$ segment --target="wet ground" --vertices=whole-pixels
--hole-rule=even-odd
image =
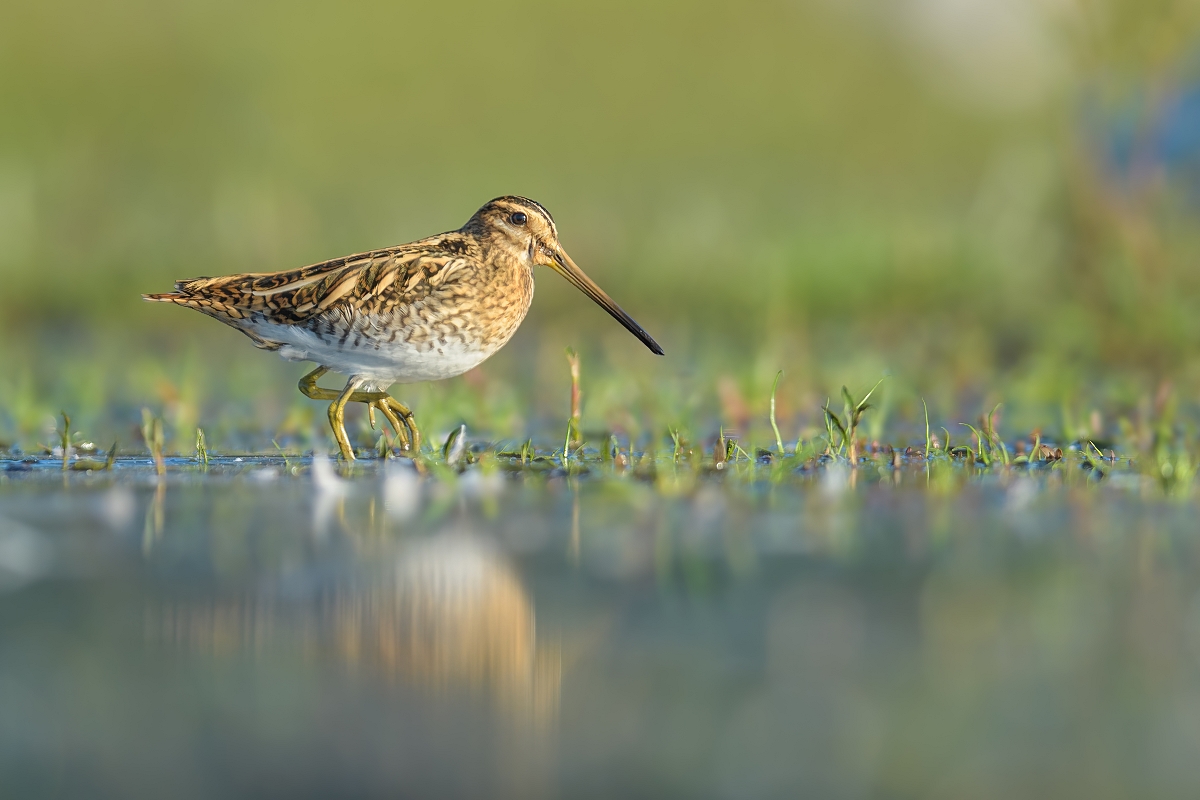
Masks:
[[[1100,480],[1069,457],[1057,467],[970,472],[968,467],[787,471],[744,464],[696,475],[664,460],[622,476],[598,460],[579,475],[560,469],[510,471],[512,459],[420,476],[406,461],[365,463],[349,478],[310,458],[215,459],[206,471],[184,459],[168,460],[165,478],[145,459],[120,459],[114,472],[60,472],[53,460],[0,462],[0,794],[15,797],[810,797],[833,798],[1191,797],[1200,792],[1200,556],[1195,501],[1175,501],[1119,468]]]

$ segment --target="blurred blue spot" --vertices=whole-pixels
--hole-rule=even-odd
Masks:
[[[1161,176],[1176,188],[1181,189],[1190,201],[1200,203],[1200,78],[1191,77],[1197,70],[1183,71],[1190,77],[1164,93],[1153,88],[1153,81],[1148,78],[1118,101],[1102,100],[1099,91],[1086,92],[1081,103],[1080,123],[1093,155],[1116,189],[1126,192],[1137,192],[1149,181]]]

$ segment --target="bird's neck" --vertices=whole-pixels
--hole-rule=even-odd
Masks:
[[[481,262],[485,269],[499,280],[513,280],[523,273],[532,273],[532,266],[529,262],[528,254],[514,250],[510,243],[506,242],[502,244],[485,240],[481,244],[482,257]]]

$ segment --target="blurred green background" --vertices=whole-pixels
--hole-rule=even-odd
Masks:
[[[566,345],[583,351],[586,422],[636,434],[663,424],[754,426],[761,423],[772,376],[785,368],[779,404],[787,438],[816,423],[821,403],[844,383],[861,390],[889,372],[887,412],[914,425],[923,397],[937,420],[963,419],[1003,400],[1010,429],[1089,427],[1111,436],[1118,418],[1146,412],[1172,386],[1186,408],[1200,390],[1200,235],[1200,6],[1191,2],[1116,0],[819,0],[573,4],[538,2],[58,2],[8,4],[0,39],[0,442],[34,446],[63,407],[96,437],[129,439],[142,404],[164,411],[180,447],[200,423],[220,442],[307,435],[320,411],[293,390],[304,368],[254,350],[240,334],[186,310],[142,304],[139,293],[169,289],[174,278],[290,268],[455,228],[491,196],[522,193],[550,207],[572,256],[664,344],[669,357],[659,361],[555,275],[542,274],[533,312],[513,344],[475,374],[440,385],[397,389],[435,429],[462,421],[496,436],[518,436],[566,413]]]

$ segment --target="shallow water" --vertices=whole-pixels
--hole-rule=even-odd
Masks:
[[[488,474],[473,466],[460,476],[420,477],[404,462],[366,464],[349,480],[308,459],[217,460],[206,474],[178,459],[160,481],[146,460],[123,459],[114,473],[60,474],[51,463],[0,462],[0,773],[9,796],[168,797],[349,796],[950,798],[1195,796],[1200,787],[1200,565],[1195,504],[1165,500],[1130,480],[1064,480],[1015,472],[947,483],[907,468],[889,479],[856,480],[848,469],[774,483],[741,474],[639,479]]]

